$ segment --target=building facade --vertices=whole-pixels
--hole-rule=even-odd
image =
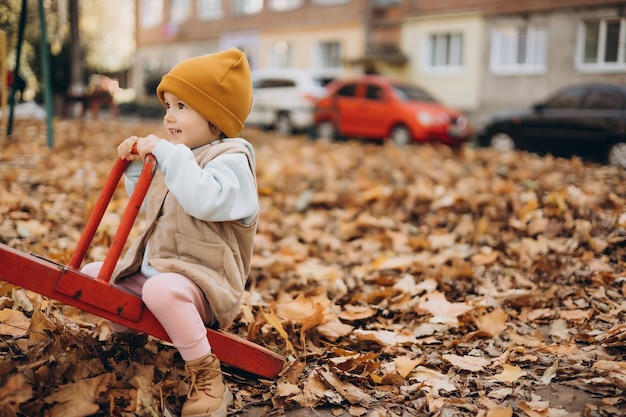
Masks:
[[[526,107],[545,99],[549,94],[566,85],[584,82],[609,82],[626,83],[626,1],[578,0],[528,0],[515,2],[506,0],[421,0],[403,2],[404,12],[401,47],[408,56],[411,63],[408,77],[431,87],[434,93],[444,101],[468,111],[477,123],[481,115],[504,109]]]
[[[176,63],[191,56],[209,53],[235,46],[247,53],[252,69],[271,68],[293,68],[340,71],[348,62],[357,62],[364,54],[365,34],[363,23],[367,2],[348,0],[136,0],[136,37],[137,51],[132,84],[140,100],[153,96],[154,87],[162,75]]]
[[[247,53],[253,69],[287,67],[318,70],[340,70],[344,73],[376,72],[416,83],[424,87],[446,104],[466,111],[476,123],[482,115],[501,109],[527,106],[542,99],[555,90],[568,84],[591,81],[626,82],[626,0],[528,0],[516,2],[508,0],[136,0],[136,38],[137,50],[132,83],[140,100],[153,96],[154,88],[161,75],[182,59],[231,47],[238,47]]]

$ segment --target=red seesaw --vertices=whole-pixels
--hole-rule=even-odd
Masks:
[[[94,279],[78,271],[129,161],[118,158],[107,179],[68,265],[62,265],[35,255],[26,254],[0,243],[0,281],[6,281],[100,317],[165,341],[171,341],[159,322],[138,297],[111,286],[109,282],[153,177],[156,166],[154,155],[147,155],[136,187],[125,210],[98,277]],[[260,377],[275,379],[283,369],[284,357],[262,346],[224,331],[207,328],[207,336],[214,352],[223,364]]]

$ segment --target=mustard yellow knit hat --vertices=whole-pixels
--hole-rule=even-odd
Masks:
[[[235,47],[221,52],[190,58],[178,64],[165,75],[157,87],[157,95],[165,107],[164,95],[165,91],[175,95],[182,101],[199,113],[216,126],[228,137],[235,137],[243,130],[243,124],[251,109],[253,96],[250,69],[246,55]]]

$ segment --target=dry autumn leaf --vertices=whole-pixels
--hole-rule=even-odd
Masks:
[[[497,408],[493,408],[488,411],[487,412],[486,417],[512,417],[513,413],[513,408],[509,407],[499,407]]]
[[[448,361],[454,366],[462,370],[474,372],[478,372],[484,370],[484,368],[490,365],[491,361],[485,358],[469,356],[470,355],[460,356],[451,354],[447,354],[442,356],[444,360]]]
[[[434,323],[442,323],[457,324],[457,317],[473,309],[473,307],[464,303],[450,303],[446,298],[445,294],[438,292],[433,292],[424,297],[426,299],[418,304],[418,309],[434,316],[429,320]]]
[[[99,410],[99,406],[96,401],[97,398],[100,394],[108,389],[109,385],[113,384],[115,380],[115,375],[111,373],[105,373],[93,378],[82,379],[76,382],[60,386],[53,394],[44,398],[44,402],[51,405],[50,414],[51,417],[86,417],[94,414]]]
[[[347,400],[351,404],[357,404],[366,407],[374,402],[374,398],[351,383],[343,381],[334,374],[330,372],[322,371],[320,374],[324,380]]]
[[[378,331],[371,331],[356,329],[352,333],[356,338],[357,340],[366,341],[373,341],[383,346],[395,346],[405,344],[411,344],[416,343],[416,339],[413,334],[405,332],[398,332],[382,330]]]
[[[520,378],[524,377],[528,373],[517,366],[505,364],[501,373],[494,375],[493,379],[503,382],[512,382],[516,381]]]
[[[558,361],[556,361],[549,367],[548,367],[541,377],[541,381],[546,385],[550,383],[557,375],[558,367]]]
[[[507,313],[504,309],[498,308],[490,312],[477,312],[474,320],[478,329],[493,337],[498,335],[506,329],[506,324],[508,317]]]
[[[355,321],[362,320],[370,318],[376,314],[376,310],[368,306],[364,306],[346,305],[343,309],[339,314],[338,317],[343,320],[350,321]]]
[[[549,402],[545,401],[538,401],[530,402],[524,401],[520,403],[519,408],[524,412],[530,417],[549,417],[550,413],[549,410]]]
[[[30,323],[30,320],[21,311],[4,308],[4,309],[0,310],[0,335],[11,336],[22,336],[27,334]]]
[[[408,356],[401,356],[394,359],[395,366],[396,368],[396,372],[403,377],[407,377],[415,368],[417,366],[422,364],[425,360],[423,357],[418,359],[413,359]]]

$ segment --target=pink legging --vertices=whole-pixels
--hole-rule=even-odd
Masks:
[[[212,315],[209,305],[200,289],[190,280],[183,275],[176,273],[163,273],[147,278],[139,272],[126,278],[120,283],[113,286],[142,298],[143,302],[159,321],[185,361],[195,360],[211,352],[211,348],[207,338],[205,323],[212,323]],[[80,271],[88,276],[97,277],[103,262],[95,262],[85,265]],[[110,323],[114,331],[119,332],[128,331],[128,328],[114,323]]]

